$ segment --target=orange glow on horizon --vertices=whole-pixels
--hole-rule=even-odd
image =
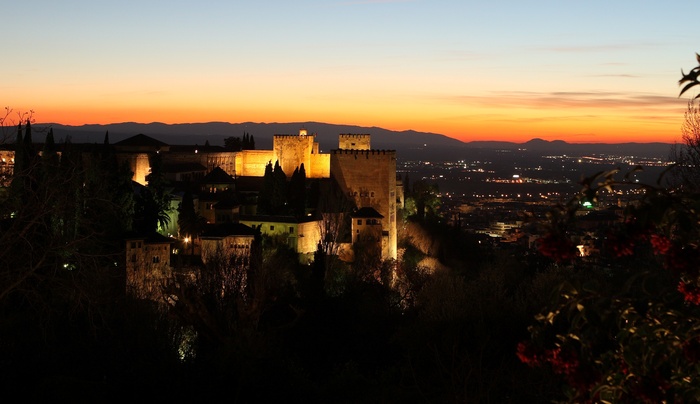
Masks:
[[[446,106],[418,106],[398,103],[382,109],[380,105],[362,105],[353,109],[348,101],[330,107],[322,104],[284,107],[283,100],[269,103],[269,108],[262,108],[261,103],[211,106],[184,107],[175,103],[131,106],[119,105],[79,107],[75,105],[60,107],[41,105],[32,108],[35,122],[79,126],[87,124],[108,124],[128,122],[150,123],[157,122],[168,124],[216,122],[240,123],[245,122],[276,123],[289,122],[321,122],[333,124],[377,127],[397,131],[411,130],[445,135],[465,142],[476,141],[507,141],[521,143],[536,138],[552,141],[561,140],[571,143],[591,143],[656,142],[669,143],[680,142],[680,128],[687,103],[683,99],[671,106],[666,105],[646,112],[628,109],[610,111],[600,107],[588,107],[583,109],[546,107],[539,109],[535,107],[499,108],[481,105],[468,109]],[[14,108],[6,123],[17,122],[18,113],[30,111],[25,107]]]

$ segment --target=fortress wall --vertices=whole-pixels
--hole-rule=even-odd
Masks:
[[[133,181],[145,186],[147,184],[146,177],[150,172],[150,165],[148,153],[134,153],[124,154],[118,153],[117,155],[120,165],[123,160],[128,161],[130,169],[133,173]]]
[[[330,154],[311,154],[310,159],[311,163],[309,168],[305,163],[305,169],[307,178],[330,178]]]
[[[207,169],[207,172],[211,172],[215,167],[220,166],[227,174],[234,176],[236,172],[236,157],[234,152],[199,152],[171,152],[163,154],[163,161],[165,164],[188,163],[196,163],[200,164]]]
[[[366,150],[371,150],[370,141],[370,134],[339,134],[339,149]]]
[[[201,153],[205,159],[206,164],[202,164],[207,168],[207,172],[211,172],[214,168],[219,167],[225,171],[228,174],[232,176],[236,176],[235,161],[235,152],[217,152],[215,153]]]
[[[321,226],[321,221],[310,221],[308,222],[303,222],[298,224],[298,234],[297,251],[301,254],[312,254],[318,249],[318,243],[321,238],[320,230]]]
[[[314,145],[315,136],[301,135],[275,135],[273,139],[273,149],[276,161],[278,160],[282,169],[288,177],[291,177],[295,169],[303,163],[307,172],[311,167],[311,157]]]
[[[273,150],[245,150],[236,153],[235,164],[235,172],[240,176],[253,176],[260,177],[264,176],[266,165],[270,162],[274,163],[275,159]]]
[[[330,169],[333,177],[346,194],[359,207],[372,207],[385,217],[382,220],[382,231],[388,233],[388,240],[382,251],[382,258],[396,258],[397,235],[396,226],[396,152],[392,150],[332,150],[331,155]]]

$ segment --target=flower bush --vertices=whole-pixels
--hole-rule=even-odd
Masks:
[[[555,207],[549,217],[546,234],[540,240],[539,251],[561,264],[567,264],[572,272],[585,272],[584,281],[567,282],[561,285],[552,304],[541,312],[529,328],[530,338],[517,346],[516,353],[522,362],[533,367],[546,367],[561,378],[569,402],[653,403],[666,402],[699,402],[700,395],[700,194],[664,188],[659,185],[641,185],[623,180],[616,180],[617,170],[598,174],[581,182],[583,189],[567,204]],[[574,244],[568,235],[576,228],[577,213],[584,200],[596,202],[603,193],[632,185],[643,191],[639,200],[629,204],[619,222],[598,236],[604,239],[605,252],[596,263],[581,260],[575,253]]]

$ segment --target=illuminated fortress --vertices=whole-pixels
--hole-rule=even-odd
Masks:
[[[303,164],[307,178],[321,179],[328,178],[333,180],[351,203],[350,214],[372,208],[380,215],[371,219],[372,223],[381,222],[381,258],[386,259],[397,257],[397,238],[396,221],[397,199],[402,201],[401,188],[396,179],[396,152],[392,150],[371,150],[370,134],[340,134],[338,148],[321,154],[315,134],[308,134],[304,128],[297,135],[274,135],[272,150],[252,150],[230,151],[220,147],[204,146],[185,146],[169,145],[143,135],[138,135],[114,144],[121,159],[129,161],[136,182],[146,184],[146,176],[150,171],[148,155],[152,153],[161,153],[164,166],[179,167],[178,178],[193,179],[200,178],[218,167],[234,178],[243,177],[263,177],[267,164],[277,162],[288,177]],[[353,229],[362,225],[363,218],[353,219]]]

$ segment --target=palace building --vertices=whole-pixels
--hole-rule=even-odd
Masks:
[[[381,259],[395,259],[397,252],[397,201],[401,201],[402,188],[396,184],[396,152],[392,150],[376,150],[371,148],[371,136],[367,134],[339,134],[338,148],[321,154],[315,134],[310,134],[303,128],[295,135],[274,135],[272,150],[251,150],[231,151],[219,146],[196,146],[170,145],[144,135],[137,135],[114,144],[119,158],[124,161],[128,161],[134,174],[133,180],[142,184],[146,183],[145,177],[150,171],[148,155],[154,153],[161,154],[164,170],[169,178],[200,180],[211,177],[218,171],[217,178],[226,177],[233,183],[244,177],[263,177],[267,164],[277,162],[288,177],[303,164],[308,179],[330,179],[347,198],[346,214],[351,214],[371,208],[379,215],[374,221],[380,224]],[[200,213],[210,223],[216,223],[217,197],[206,191],[207,195],[200,195]],[[296,245],[302,245],[298,252],[308,256],[320,236],[317,230],[306,234],[313,234],[314,240],[307,239],[300,243],[297,235],[290,234]],[[309,227],[307,219],[290,227],[298,228]],[[260,222],[264,219],[247,217],[246,223]],[[222,185],[208,183],[210,187],[220,190]],[[227,211],[231,211],[231,206],[226,206]]]

